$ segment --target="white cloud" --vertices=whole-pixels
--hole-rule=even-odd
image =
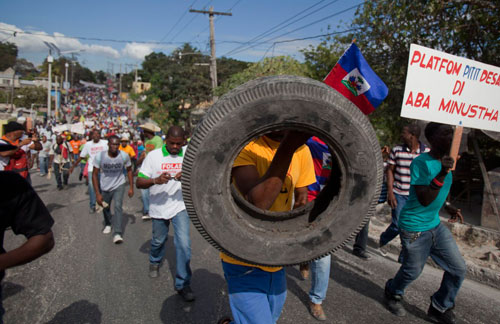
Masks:
[[[156,50],[164,50],[162,51],[170,50],[176,47],[172,45],[167,46],[167,45],[154,44],[148,43],[138,43],[132,42],[134,43],[127,43],[121,52],[123,56],[129,57],[135,60],[144,60],[144,57],[148,55]]]
[[[36,32],[24,33],[24,31],[16,26],[0,22],[0,40],[5,40],[14,43],[18,47],[20,52],[29,53],[47,52],[49,50],[43,41],[53,43],[59,48],[61,52],[68,51],[83,51],[86,53],[96,55],[101,55],[116,59],[120,58],[120,53],[115,49],[109,46],[82,44],[78,39],[63,37],[65,35],[57,32],[52,35],[40,31]],[[15,37],[13,36],[13,32],[17,32]]]

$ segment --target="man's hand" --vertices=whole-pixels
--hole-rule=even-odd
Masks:
[[[28,144],[32,142],[32,139],[30,138],[26,138],[19,143],[19,147],[21,147]]]
[[[128,193],[129,198],[132,198],[134,194],[133,188],[131,188],[133,187],[129,188]]]
[[[445,175],[452,169],[454,164],[454,160],[452,157],[448,156],[444,156],[441,160],[442,168],[440,172],[440,174]]]
[[[174,179],[177,181],[181,181],[182,171],[178,173],[174,176]]]
[[[447,222],[454,223],[458,221],[462,224],[464,223],[463,215],[461,213],[461,209],[457,208],[449,203],[447,201],[444,208],[450,216],[450,218]]]
[[[103,204],[103,198],[101,194],[100,193],[96,193],[96,201],[99,205],[104,207]]]
[[[391,209],[396,209],[397,205],[397,201],[393,192],[391,191],[392,192],[388,192],[388,196],[387,200],[389,205],[390,205]]]
[[[172,179],[172,177],[167,173],[162,173],[160,176],[154,179],[154,183],[157,184],[164,184],[168,182],[168,181]]]
[[[74,169],[74,165],[70,167],[69,171],[68,171],[70,175],[71,175]]]

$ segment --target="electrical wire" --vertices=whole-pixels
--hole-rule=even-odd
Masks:
[[[189,9],[199,0],[194,0],[188,8],[184,13],[177,21],[167,33],[167,34],[160,39],[160,42],[164,40],[164,39],[168,37],[168,36],[175,28],[184,17],[189,11]]]
[[[270,28],[264,32],[258,35],[251,39],[247,42],[248,44],[252,43],[261,38],[273,33],[275,29],[288,22],[289,21],[315,7],[323,2],[325,2],[325,0],[320,0],[322,1],[317,2],[311,6],[310,6],[289,18],[288,18],[276,25]],[[245,46],[240,46],[231,50],[225,54],[223,55],[226,56],[232,54],[232,52],[236,51],[244,47]],[[338,0],[333,1],[334,2]]]
[[[364,4],[365,2],[364,0],[362,3],[352,6],[346,9],[340,11],[333,14],[312,22],[303,26],[297,28],[293,30],[266,40],[268,42],[269,42],[278,38],[288,35],[292,33],[311,26],[318,23],[333,17],[341,14],[358,7]],[[260,42],[253,45],[248,46],[237,51],[233,51],[232,53],[233,55],[248,50],[264,43]]]

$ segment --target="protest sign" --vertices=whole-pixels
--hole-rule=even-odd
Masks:
[[[401,117],[431,121],[460,126],[500,132],[499,114],[500,106],[500,68],[449,54],[417,45],[412,44],[410,50],[408,70],[401,113]]]

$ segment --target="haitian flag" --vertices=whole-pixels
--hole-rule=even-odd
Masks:
[[[377,76],[367,63],[358,47],[353,42],[324,80],[325,83],[339,92],[353,103],[366,115],[374,111],[386,97],[388,93],[388,89],[384,82]]]

